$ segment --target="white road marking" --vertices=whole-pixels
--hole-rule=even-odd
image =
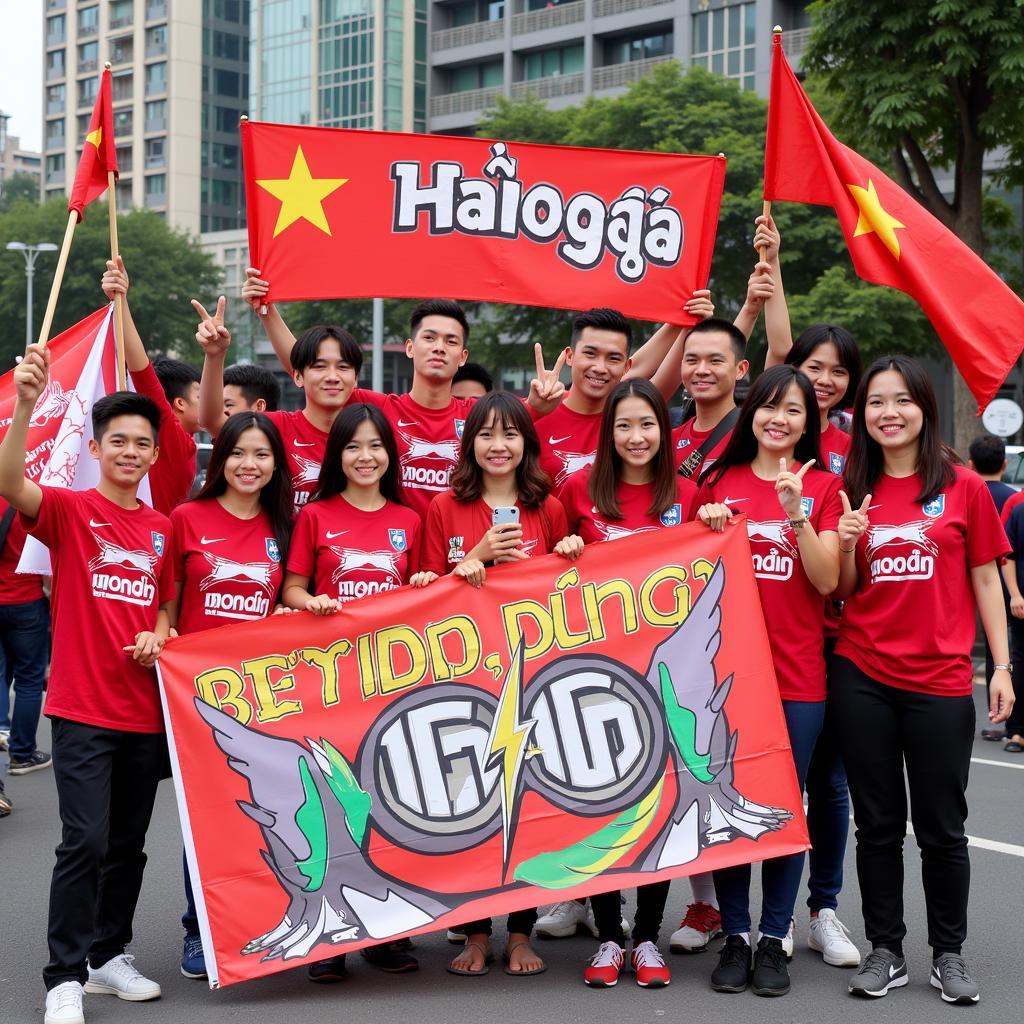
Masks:
[[[1016,844],[967,835],[968,846],[1024,858],[1024,846]],[[908,836],[914,835],[913,823],[907,820],[906,827],[906,832]],[[850,820],[854,822],[854,814],[849,814]]]
[[[1024,763],[1011,763],[1003,761],[971,757],[971,763],[1021,770],[1024,770]]]

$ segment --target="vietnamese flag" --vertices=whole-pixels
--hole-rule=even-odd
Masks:
[[[904,291],[920,304],[982,409],[994,397],[1024,348],[1024,303],[975,252],[874,165],[834,138],[810,102],[785,57],[779,35],[775,35],[765,161],[764,199],[831,205],[836,211],[857,273],[863,279]]]
[[[80,222],[85,207],[108,188],[108,172],[113,172],[116,180],[118,176],[112,106],[111,75],[109,68],[105,68],[101,76],[100,86],[68,203],[68,210],[76,212]]]

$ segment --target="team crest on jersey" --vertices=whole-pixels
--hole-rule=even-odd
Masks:
[[[814,497],[801,497],[801,507],[804,517],[810,517],[813,507],[814,501]]]
[[[680,437],[676,445],[677,450],[682,450],[686,448],[691,444],[690,438]]]
[[[681,512],[681,503],[675,503],[659,516],[661,524],[666,527],[673,527],[679,525],[682,519]]]
[[[165,545],[165,534],[155,531],[151,531],[151,534],[153,549],[158,556],[163,556]]]
[[[388,534],[389,540],[394,550],[401,553],[407,549],[407,541],[405,529],[393,528],[388,530]]]
[[[276,563],[280,563],[280,551],[277,539],[275,538],[269,537],[265,539],[266,552],[269,558]]]
[[[456,435],[460,440],[462,437],[465,423],[465,419],[454,419],[454,424]]]
[[[922,512],[930,518],[935,519],[942,516],[944,512],[945,498],[945,494],[940,494],[935,498],[928,502],[922,505]]]
[[[841,453],[829,452],[829,468],[831,473],[835,475],[842,475],[845,465],[845,458]]]
[[[465,559],[464,542],[464,536],[454,536],[448,538],[448,542],[449,550],[447,559],[449,563],[456,563]]]

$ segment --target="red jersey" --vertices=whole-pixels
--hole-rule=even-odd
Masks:
[[[694,428],[695,418],[690,418],[673,431],[672,439],[678,469],[709,437],[713,430],[699,431]],[[732,436],[732,430],[728,430],[711,450],[705,454],[691,474],[691,479],[695,480],[721,456]]]
[[[262,619],[271,614],[283,579],[280,550],[268,514],[262,508],[253,519],[240,519],[224,508],[217,498],[188,502],[175,509],[171,516],[174,578],[182,586],[177,627],[179,634],[191,633],[237,621]]]
[[[823,465],[817,468],[822,469],[841,477],[844,471],[846,458],[849,452],[851,441],[851,437],[834,424],[830,422],[820,437],[820,443]]]
[[[301,410],[289,411],[274,411],[266,413],[279,431],[288,459],[292,478],[293,510],[296,515],[308,500],[311,493],[316,489],[324,456],[328,434],[313,425]]]
[[[142,503],[134,511],[121,508],[94,489],[80,491],[44,486],[42,502],[36,519],[22,518],[26,530],[49,548],[52,567],[52,629],[54,644],[45,714],[100,727],[131,732],[160,733],[164,728],[155,671],[141,667],[122,647],[134,643],[137,633],[154,629],[160,605],[174,599],[175,589],[170,552],[170,520]]]
[[[326,594],[342,602],[395,589],[407,583],[411,575],[418,571],[422,524],[418,515],[406,506],[387,501],[382,509],[370,512],[355,507],[341,494],[306,505],[300,512],[289,548],[287,571],[310,578],[310,592],[315,595]]]
[[[696,503],[698,488],[693,481],[676,476],[676,502],[660,516],[649,516],[648,511],[653,499],[653,486],[649,484],[630,484],[620,481],[615,489],[622,519],[607,519],[600,514],[590,497],[588,488],[590,472],[586,470],[571,477],[562,492],[560,499],[565,509],[570,533],[578,534],[588,544],[613,540],[634,534],[678,525],[692,520],[697,507]]]
[[[929,503],[915,500],[922,487],[919,475],[897,478],[882,474],[873,487],[869,529],[857,544],[858,588],[845,602],[836,653],[851,660],[868,676],[891,687],[942,696],[966,696],[972,693],[971,649],[975,638],[975,603],[969,570],[1006,556],[1011,550],[986,485],[973,471],[954,465],[955,481]]]
[[[824,701],[826,697],[824,650],[824,598],[805,575],[799,555],[798,540],[780,504],[773,481],[760,480],[748,465],[729,468],[715,484],[702,484],[698,503],[717,502],[729,505],[735,514],[745,515],[760,600],[766,624],[780,696],[791,701]],[[803,478],[802,510],[817,534],[836,531],[842,511],[839,477],[811,468]]]
[[[451,572],[455,565],[462,561],[492,526],[492,508],[481,498],[469,503],[458,502],[450,492],[435,497],[428,510],[424,533],[422,568],[443,575]],[[539,508],[526,508],[518,504],[522,532],[521,549],[530,556],[548,554],[568,533],[565,510],[559,500],[549,495]]]
[[[10,524],[6,539],[0,551],[0,605],[9,605],[26,603],[40,599],[44,596],[41,577],[34,573],[17,574],[16,569],[23,552],[26,535],[25,528],[16,514]],[[9,507],[4,500],[0,498],[0,520],[4,517]]]
[[[1014,508],[1022,502],[1024,502],[1024,489],[1008,497],[1004,503],[1000,513],[1001,521],[1004,527],[1008,524],[1010,516]]]
[[[188,498],[195,479],[197,467],[197,450],[193,437],[185,431],[170,405],[152,365],[148,363],[145,370],[130,373],[137,392],[151,399],[160,411],[160,423],[158,439],[159,455],[148,474],[153,507],[158,512],[166,516],[179,504]]]
[[[588,414],[574,412],[563,403],[552,413],[536,421],[535,425],[540,442],[541,450],[540,465],[552,481],[552,494],[560,497],[564,487],[571,476],[587,469],[594,463],[598,443],[603,412]]]

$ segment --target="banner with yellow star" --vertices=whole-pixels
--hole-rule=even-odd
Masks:
[[[920,304],[982,409],[995,396],[1024,348],[1024,303],[978,255],[876,166],[836,139],[816,112],[785,57],[780,37],[776,36],[773,57],[765,162],[764,198],[832,206],[837,213],[857,274],[865,280],[903,290]]]
[[[101,74],[100,85],[69,199],[68,210],[77,212],[79,222],[82,218],[84,207],[100,196],[108,188],[108,172],[113,171],[116,177],[118,173],[112,106],[111,73],[108,67]]]
[[[610,305],[639,318],[687,324],[682,304],[708,279],[725,174],[725,158],[597,150],[464,138],[246,122],[242,126],[251,261],[271,285],[271,301],[380,297],[452,297],[577,309]]]

